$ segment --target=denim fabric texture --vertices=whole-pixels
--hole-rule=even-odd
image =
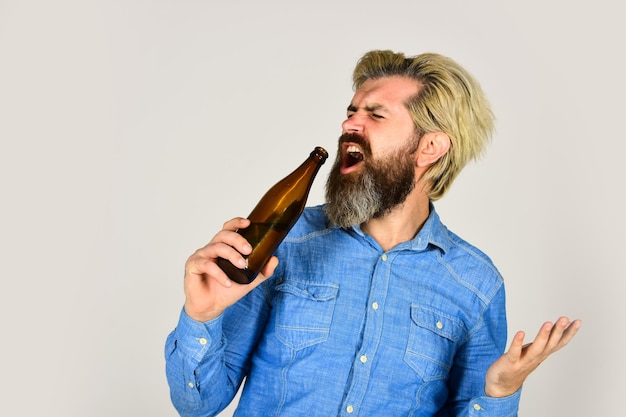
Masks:
[[[488,366],[504,352],[507,335],[503,279],[487,256],[445,228],[431,204],[431,214],[416,237],[386,252],[358,227],[344,229],[330,226],[321,206],[307,208],[277,252],[280,263],[272,277],[214,320],[204,323],[193,321],[182,310],[177,327],[166,341],[166,370],[173,404],[182,416],[213,416],[228,406],[244,379],[245,384],[235,416],[411,416],[415,417],[444,416],[516,417],[521,392],[505,398],[489,398],[484,395],[485,374]]]

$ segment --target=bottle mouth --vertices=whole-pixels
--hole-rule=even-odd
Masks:
[[[321,161],[322,165],[324,163],[328,156],[328,152],[322,147],[319,147],[319,146],[315,148],[313,152],[311,152],[311,156],[316,158]]]

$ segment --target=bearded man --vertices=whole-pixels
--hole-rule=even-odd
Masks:
[[[443,226],[432,203],[443,196],[463,167],[482,152],[493,130],[493,117],[484,93],[470,74],[453,60],[435,53],[409,57],[389,51],[370,51],[359,60],[353,75],[355,91],[343,123],[337,158],[326,184],[327,204],[307,209],[253,284],[241,285],[231,282],[215,263],[219,256],[243,267],[251,247],[236,230],[250,225],[243,217],[228,221],[209,244],[195,252],[185,264],[185,304],[176,328],[166,342],[167,375],[173,403],[181,416],[214,416],[227,406],[246,379],[235,416],[480,416],[487,417],[516,416],[523,381],[544,359],[571,341],[581,324],[564,317],[544,323],[533,342],[524,346],[524,332],[516,333],[506,353],[507,328],[503,279],[488,256]]]

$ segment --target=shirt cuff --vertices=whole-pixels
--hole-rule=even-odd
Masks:
[[[174,332],[177,348],[183,350],[185,355],[200,363],[206,355],[218,352],[223,347],[222,324],[222,314],[214,319],[207,322],[200,322],[195,320],[188,316],[183,308],[180,314],[178,323]]]
[[[521,394],[521,389],[511,395],[506,397],[497,398],[485,396],[477,397],[472,400],[469,405],[469,417],[508,417],[517,416]]]

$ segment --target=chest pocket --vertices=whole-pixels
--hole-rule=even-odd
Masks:
[[[410,318],[411,318],[409,339],[405,353],[404,360],[424,381],[442,379],[446,378],[450,370],[456,350],[457,343],[465,331],[465,327],[461,321],[437,310],[424,306],[412,304]]]
[[[327,340],[329,334],[339,287],[333,284],[315,284],[296,281],[289,281],[275,287],[279,295],[275,306],[276,312],[276,334],[279,340],[290,348],[298,350]]]

